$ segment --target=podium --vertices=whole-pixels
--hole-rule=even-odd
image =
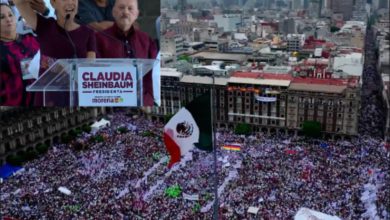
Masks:
[[[58,59],[32,84],[26,88],[28,92],[41,92],[42,96],[42,106],[67,106],[71,107],[84,106],[105,106],[130,107],[143,106],[143,101],[144,76],[150,72],[155,67],[161,63],[154,59]]]

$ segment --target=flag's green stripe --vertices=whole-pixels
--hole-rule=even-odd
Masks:
[[[196,98],[190,103],[185,107],[192,115],[199,128],[200,132],[199,142],[194,144],[196,147],[203,150],[212,151],[213,148],[212,143],[212,134],[211,113],[210,92],[208,92]]]

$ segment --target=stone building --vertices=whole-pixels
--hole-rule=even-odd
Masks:
[[[30,109],[26,108],[8,108],[0,110],[0,165],[4,164],[8,156],[30,149],[34,149],[39,145],[43,143],[50,146],[54,143],[58,143],[62,134],[69,133],[70,130],[80,127],[85,124],[90,124],[100,117],[106,114],[106,108],[34,108]]]
[[[229,77],[218,77],[214,78],[207,76],[182,75],[178,73],[168,73],[166,69],[162,69],[162,106],[154,109],[150,112],[153,118],[162,120],[165,114],[174,114],[184,105],[211,88],[215,88],[214,105],[214,115],[216,127],[233,129],[238,123],[246,123],[252,126],[254,132],[298,134],[302,127],[303,122],[311,120],[320,122],[324,136],[335,138],[357,135],[360,104],[360,90],[359,77],[340,78],[336,79],[293,76],[289,73],[241,72],[232,73]]]

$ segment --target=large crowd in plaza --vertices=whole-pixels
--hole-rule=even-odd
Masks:
[[[111,126],[98,131],[96,135],[102,135],[106,140],[100,143],[88,142],[89,134],[84,133],[77,139],[87,146],[85,150],[77,151],[72,148],[72,144],[61,144],[53,146],[46,155],[25,165],[24,170],[3,182],[0,188],[1,214],[5,216],[21,219],[39,219],[55,217],[59,219],[131,219],[139,218],[152,219],[211,219],[213,214],[214,181],[213,168],[213,153],[194,150],[171,169],[167,168],[168,156],[161,138],[163,124],[149,121],[142,117],[134,118],[127,116],[123,113],[117,113],[110,118]],[[220,219],[291,219],[300,207],[306,207],[345,219],[359,219],[365,216],[376,215],[378,220],[389,218],[389,187],[384,187],[390,183],[389,168],[389,152],[380,140],[362,136],[351,140],[322,142],[308,141],[301,137],[257,134],[249,137],[238,136],[227,130],[218,130],[217,137],[219,211]],[[229,151],[222,148],[223,143],[241,143],[241,151]],[[166,189],[173,186],[179,186],[181,194],[176,197],[167,196]],[[364,195],[367,185],[374,189],[375,195]],[[257,215],[246,212],[250,206],[259,208]],[[130,130],[125,133],[118,132],[118,127],[127,126]],[[71,191],[69,195],[57,190],[62,186]],[[196,199],[185,199],[183,194],[189,195]],[[149,135],[143,135],[147,130]]]

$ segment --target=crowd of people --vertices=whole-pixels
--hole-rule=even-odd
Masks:
[[[111,126],[101,129],[95,134],[83,134],[76,140],[86,146],[80,151],[74,149],[73,144],[61,144],[53,146],[46,155],[41,158],[26,164],[23,171],[6,180],[0,187],[0,210],[3,216],[24,219],[60,218],[77,219],[211,219],[213,214],[213,205],[215,176],[213,172],[213,154],[195,149],[183,158],[181,162],[168,169],[168,156],[162,141],[162,123],[152,122],[142,117],[131,117],[122,112],[118,112],[110,117]],[[361,137],[346,141],[333,141],[307,140],[301,137],[258,134],[248,137],[238,136],[227,130],[218,130],[217,135],[217,158],[219,209],[220,219],[291,219],[300,207],[310,208],[345,219],[361,219],[366,212],[367,201],[362,199],[365,184],[369,183],[378,187],[373,200],[377,219],[389,218],[389,204],[390,192],[387,186],[390,182],[389,169],[389,153],[378,138]],[[242,147],[240,151],[230,151],[221,147],[227,143],[235,143]],[[167,196],[167,189],[174,186],[181,190],[177,196]],[[104,136],[104,142],[91,142],[91,136]],[[246,212],[250,206],[260,208],[257,214]],[[68,188],[70,195],[59,191],[59,187]],[[128,132],[121,131],[120,127],[128,127]]]
[[[385,124],[386,120],[385,119],[386,115],[384,102],[382,94],[382,81],[380,73],[377,68],[377,64],[378,60],[377,55],[375,48],[375,34],[373,28],[367,30],[365,42],[365,61],[362,76],[361,109],[360,124],[359,129],[359,133],[368,135],[376,137],[383,137],[384,133]]]

